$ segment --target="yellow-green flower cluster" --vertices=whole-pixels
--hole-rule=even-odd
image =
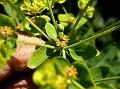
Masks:
[[[60,75],[58,75],[53,79],[52,80],[51,84],[53,88],[54,89],[67,89],[66,78]]]
[[[56,46],[64,47],[67,46],[68,40],[69,42],[68,36],[64,34],[60,34],[57,38],[56,42]]]
[[[88,17],[88,18],[92,18],[93,14],[95,10],[95,8],[91,6],[88,6],[87,11],[86,9],[86,13]]]
[[[78,6],[80,9],[84,9],[87,4],[89,0],[78,0]]]
[[[24,0],[20,8],[24,13],[30,15],[34,15],[38,13],[40,13],[47,8],[48,10],[47,0]],[[55,3],[60,3],[61,4],[65,2],[67,0],[49,0],[49,2],[53,8],[54,6]]]
[[[42,0],[24,0],[20,8],[25,14],[34,15],[38,13],[40,13],[47,8],[47,7],[46,3]]]
[[[8,36],[12,35],[14,31],[10,28],[12,27],[4,26],[0,26],[0,35],[7,36]]]
[[[86,14],[88,18],[92,18],[93,14],[95,10],[93,6],[88,6],[86,11],[85,16]],[[90,0],[78,0],[78,6],[82,11],[84,9],[89,1]]]
[[[50,60],[52,59],[49,59],[43,63],[33,74],[33,81],[36,85],[40,86],[44,86],[42,87],[46,86],[50,86],[51,88],[49,89],[67,89],[66,78],[63,76],[59,74],[57,74],[53,61]]]
[[[70,77],[75,78],[76,78],[78,74],[76,68],[73,66],[66,66],[64,69],[64,76],[68,78]]]

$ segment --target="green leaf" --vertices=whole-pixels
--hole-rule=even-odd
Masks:
[[[57,57],[53,58],[53,61],[55,65],[56,65],[58,70],[63,74],[64,73],[64,69],[65,67],[70,65],[69,61],[66,59],[62,57]]]
[[[75,49],[69,49],[70,54],[73,59],[77,61],[82,61],[80,62],[84,61],[82,57],[77,55],[76,54],[74,50]]]
[[[51,23],[47,22],[45,26],[45,29],[47,34],[51,39],[56,40],[57,38],[57,34],[55,28]]]
[[[120,69],[119,71],[120,65],[120,61],[116,61],[114,62],[113,63],[111,68],[111,72],[115,75],[119,75],[120,73]]]
[[[7,59],[8,61],[15,50],[16,48],[16,43],[17,35],[15,31],[15,24],[13,20],[9,17],[5,15],[1,14],[0,13],[0,64],[1,62],[0,67],[4,65],[7,61]],[[10,31],[11,32],[9,36],[9,34],[3,34],[1,33],[4,29],[5,30],[9,32]]]
[[[35,25],[44,31],[45,31],[44,26],[45,28],[45,24],[49,21],[50,21],[50,18],[48,16],[42,15],[40,16],[33,16],[31,19],[31,21],[33,21]],[[27,34],[33,36],[37,36],[41,34],[37,31],[39,30],[37,30],[32,26],[31,26],[29,22],[27,22],[23,21],[25,22],[24,26],[25,24],[25,29],[24,30]]]
[[[13,36],[9,37],[8,36],[5,40],[5,43],[4,46],[5,44],[4,48],[5,46],[4,50],[5,48],[4,52],[5,50],[6,59],[9,59],[14,51],[15,51],[16,47],[16,43],[17,35],[15,33]]]
[[[46,22],[49,22],[51,20],[50,17],[49,17],[46,15],[41,15],[40,17],[46,20]]]
[[[15,8],[13,8],[8,4],[4,4],[3,6],[5,11],[13,20],[17,22],[18,18],[17,20],[17,12],[13,9]]]
[[[69,24],[69,20],[72,18],[74,18],[74,16],[70,13],[66,14],[60,14],[58,15],[58,19],[61,25],[62,24],[63,26],[67,26]],[[73,22],[74,24],[74,21]]]
[[[104,50],[108,50],[104,52],[104,51],[99,52],[102,53],[100,55],[89,60],[88,59],[88,63],[92,66],[98,66],[106,64],[108,64],[108,60],[110,63],[111,61],[113,65],[113,63],[112,59],[113,61],[113,57],[114,59],[117,54],[117,47],[113,45],[112,46],[110,45],[107,47],[109,48]]]
[[[102,76],[103,78],[107,77],[108,73],[109,74],[111,66],[107,65],[103,66],[100,66],[101,72],[102,72]]]
[[[11,27],[11,29],[15,30],[15,28],[16,26],[14,21],[9,17],[5,15],[1,14],[0,15],[0,26],[6,26]]]
[[[82,56],[84,58],[82,59],[88,60],[86,59],[91,59],[91,58],[96,56],[97,52],[97,50],[92,46],[87,43],[82,43],[84,44],[81,44],[78,46],[74,48],[76,55]]]
[[[75,84],[69,84],[68,87],[68,89],[80,89],[74,85]]]
[[[6,64],[6,60],[1,54],[0,52],[0,67],[4,66]]]
[[[8,2],[5,0],[0,0],[0,4],[6,4]],[[12,3],[15,3],[19,0],[8,0]]]
[[[99,84],[102,88],[107,89],[118,89],[116,85],[117,84],[115,84],[111,82],[108,84],[108,82],[103,82]]]
[[[90,26],[86,27],[88,26],[81,26],[77,29],[76,30],[76,31],[72,33],[72,35],[70,37],[70,43],[68,44],[72,44],[81,40],[82,39],[86,38],[94,34],[94,31],[92,27]],[[95,45],[95,40],[92,40],[88,42],[92,45]],[[78,24],[78,26],[79,26],[79,25]],[[74,37],[73,38],[73,36],[74,36]]]
[[[104,19],[100,13],[101,12],[97,12],[93,14],[95,15],[95,16],[93,20],[93,24],[95,27],[95,29],[99,29],[104,28],[106,23]]]
[[[78,29],[82,27],[88,20],[84,17],[83,16],[76,27],[76,29]]]
[[[76,68],[78,73],[78,80],[77,81],[82,85],[87,88],[91,86],[95,85],[95,83],[92,78],[90,74],[90,70],[89,69],[85,63],[77,62],[73,64]]]
[[[108,73],[109,75],[110,66],[105,65],[105,66],[94,67],[90,69],[91,75],[94,80],[97,80],[102,79],[106,77],[107,77]]]
[[[45,15],[40,15],[42,16],[35,16],[30,19],[36,22],[33,22],[39,27],[42,29],[45,25],[46,23],[50,21],[50,17],[49,17]]]
[[[40,48],[34,51],[32,55],[27,64],[27,68],[28,67],[32,69],[34,69],[44,62],[46,59],[47,61],[48,55],[47,57],[46,52],[47,48],[45,47],[40,47]]]
[[[95,67],[94,69],[94,67],[90,69],[91,75],[94,80],[102,79],[102,75],[101,70],[99,67]]]

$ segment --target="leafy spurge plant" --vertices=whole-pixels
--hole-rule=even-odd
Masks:
[[[9,16],[4,15],[0,13],[0,62],[1,62],[0,66],[3,66],[10,57],[15,50],[16,46],[16,41],[28,44],[36,45],[37,46],[41,46],[33,52],[33,53],[26,66],[32,69],[36,69],[33,75],[33,82],[41,88],[39,89],[102,89],[104,88],[98,86],[101,81],[102,83],[102,79],[105,80],[109,80],[109,78],[106,78],[108,74],[110,66],[103,65],[95,67],[89,67],[87,63],[88,60],[98,55],[99,51],[95,48],[94,39],[111,32],[119,28],[120,28],[120,21],[118,21],[104,28],[98,32],[94,33],[93,29],[91,26],[85,27],[84,25],[91,22],[89,22],[89,18],[92,18],[95,10],[94,6],[91,6],[92,0],[78,0],[78,5],[80,12],[79,12],[77,17],[75,17],[72,13],[68,13],[63,5],[64,2],[67,2],[67,0],[29,0],[19,1],[19,0],[13,3],[12,0],[4,0],[4,3],[0,1],[3,5],[7,3],[7,5],[3,7],[6,8],[9,6],[10,10],[5,9]],[[25,32],[29,35],[36,36],[38,36],[42,38],[45,38],[46,44],[43,44],[33,43],[26,40],[22,40],[18,39],[17,38],[16,24],[20,26],[19,30]],[[58,13],[58,22],[55,18],[52,8],[55,9],[54,4],[61,4],[61,6],[65,12],[64,14],[62,13]],[[45,9],[48,14],[48,10],[51,17],[46,15],[41,12],[45,11]],[[113,77],[110,79],[115,79],[120,78],[119,76],[117,77]],[[11,13],[15,11],[17,13]],[[18,18],[16,18],[12,17],[14,16]],[[98,74],[97,76],[96,78],[96,74]]]

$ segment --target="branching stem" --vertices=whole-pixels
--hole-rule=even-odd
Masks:
[[[84,87],[77,82],[75,80],[71,79],[71,82],[80,89],[86,89]]]
[[[24,18],[36,29],[36,30],[46,38],[50,41],[51,40],[42,30],[38,27],[27,17]]]
[[[79,22],[83,16],[85,12],[86,11],[88,6],[91,2],[93,0],[89,0],[89,1],[83,10],[81,10],[81,11],[78,15],[78,17],[75,23],[72,28],[70,33],[69,34],[70,37],[71,35],[73,32],[73,31],[77,31],[75,30]]]
[[[82,43],[86,42],[87,41],[91,41],[89,40],[95,39],[106,34],[118,29],[119,27],[120,29],[120,24],[115,26],[111,28],[109,28],[109,29],[99,33],[100,32],[98,32],[94,34],[90,37],[84,38],[84,39],[79,41],[79,42],[73,44],[66,47],[64,48],[67,49],[78,46],[79,45]]]
[[[22,11],[17,8],[15,8],[17,7],[8,0],[6,0],[11,7],[15,9],[13,10],[17,10],[15,11],[19,14],[29,22],[36,30],[40,33],[47,39],[50,41],[51,39],[39,28],[27,17],[25,17],[25,15],[21,12]]]
[[[57,29],[57,24],[55,20],[53,12],[51,7],[50,2],[51,1],[47,0],[47,4],[49,9],[52,20],[55,28]]]
[[[111,80],[120,79],[120,76],[116,76],[116,77],[105,78],[103,79],[95,80],[95,82],[101,82]]]
[[[66,9],[63,4],[61,4],[64,12],[65,12],[66,15],[68,13]]]
[[[55,49],[55,47],[50,45],[42,44],[41,44],[37,42],[33,42],[31,41],[18,39],[17,42],[20,43],[29,44],[39,46],[43,46],[51,49]]]

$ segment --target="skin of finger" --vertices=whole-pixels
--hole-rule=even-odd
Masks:
[[[11,61],[10,59],[12,66],[13,69],[11,70],[16,71],[20,71],[25,69],[26,67],[26,63],[27,65],[28,60],[31,56],[34,51],[36,46],[34,45],[19,43],[17,43],[17,46],[16,51],[13,55]],[[25,35],[18,35],[18,38],[22,40],[26,40],[32,42],[36,42],[40,44],[44,44],[45,42],[42,40],[36,37],[29,37]]]
[[[9,80],[4,84],[3,82],[3,88],[1,89],[5,88],[3,89],[38,89],[36,85],[32,82],[32,72],[34,71],[30,71],[27,73],[23,73],[22,76],[20,76],[18,75],[13,78],[9,78],[11,79]]]
[[[9,61],[6,65],[1,68],[0,69],[0,82],[12,73],[12,71],[8,63],[9,63]]]

